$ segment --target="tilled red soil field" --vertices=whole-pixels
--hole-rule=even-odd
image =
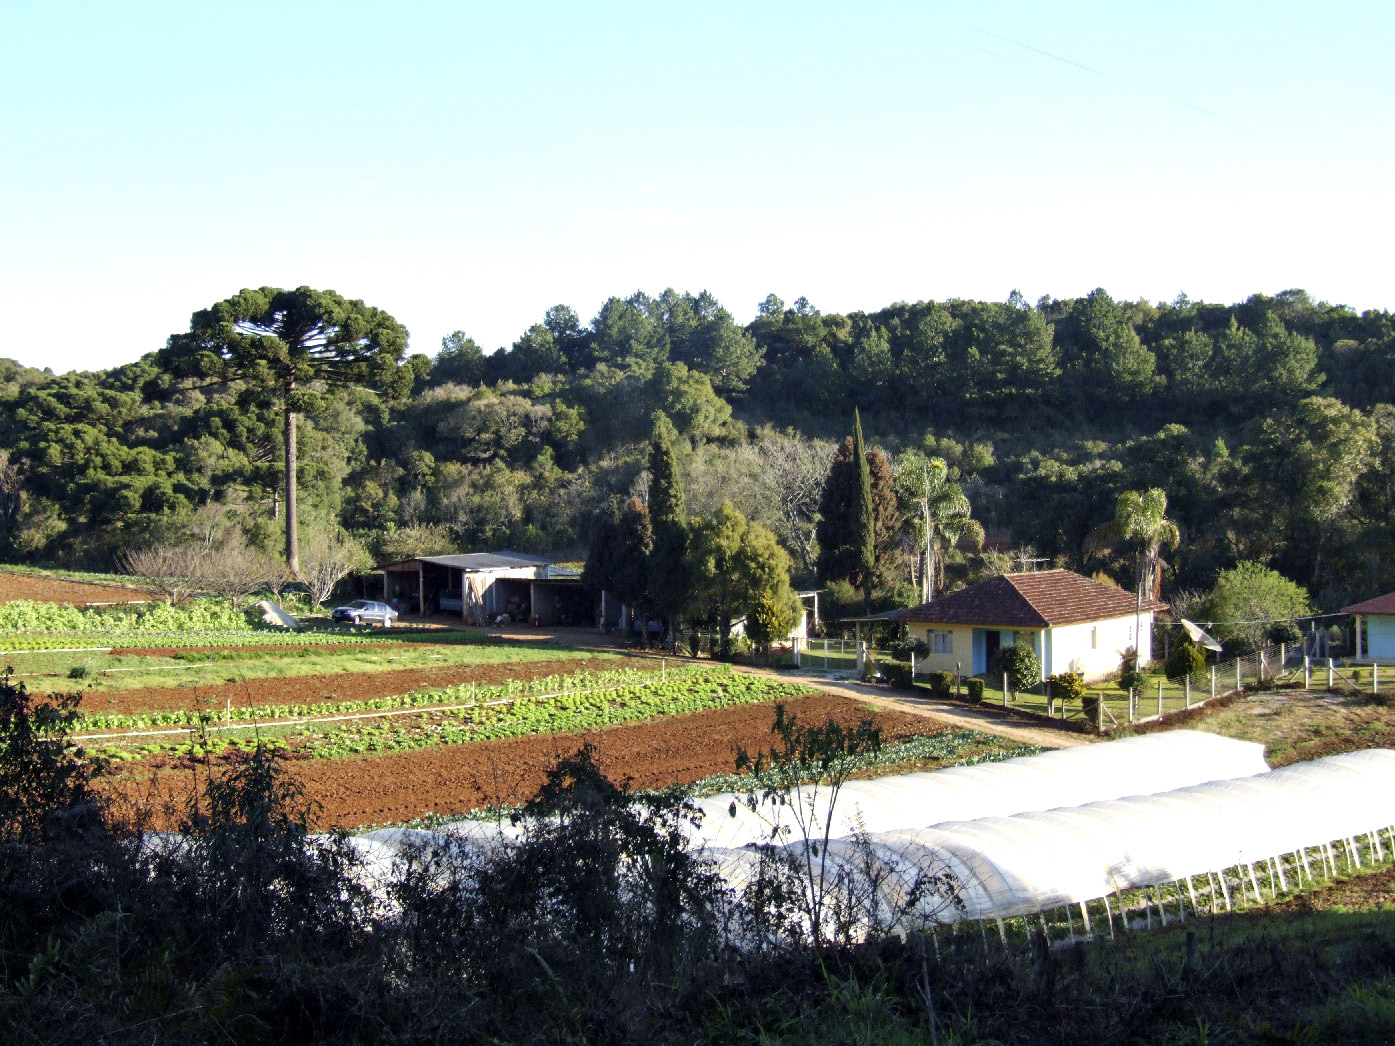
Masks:
[[[141,590],[76,582],[0,572],[0,602],[23,600],[70,604],[80,606],[92,604],[146,601],[152,598],[150,594]]]
[[[403,694],[418,690],[470,683],[485,686],[612,667],[615,660],[583,657],[532,662],[518,662],[490,665],[458,665],[439,668],[250,679],[219,684],[112,691],[85,690],[81,707],[85,713],[131,713],[224,707],[229,701],[237,707],[317,704],[330,701],[358,701]]]
[[[737,745],[753,752],[773,743],[771,705],[761,704],[709,711],[584,734],[522,737],[363,758],[296,761],[289,765],[310,799],[319,805],[316,829],[354,828],[405,821],[430,813],[454,814],[496,803],[515,804],[535,794],[550,767],[588,742],[596,747],[598,764],[615,780],[629,779],[635,789],[651,789],[734,771]],[[807,723],[820,723],[830,717],[849,725],[871,715],[881,728],[884,740],[937,732],[925,718],[888,710],[871,710],[857,702],[830,695],[813,695],[786,702],[787,708]],[[177,806],[193,789],[194,771],[166,769],[154,783],[105,781],[106,791],[123,801],[146,802],[151,791]],[[173,828],[167,814],[156,816],[156,827]]]

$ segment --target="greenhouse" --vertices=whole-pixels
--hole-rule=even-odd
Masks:
[[[856,897],[863,932],[900,932],[918,927],[1024,917],[1041,924],[1091,927],[1092,903],[1113,933],[1115,917],[1130,907],[1139,920],[1231,906],[1236,897],[1256,899],[1385,857],[1395,838],[1395,751],[1370,749],[1267,771],[1260,746],[1199,732],[1174,731],[1061,750],[997,763],[844,784],[824,834],[827,790],[801,789],[797,803],[749,809],[737,792],[699,801],[705,815],[690,839],[730,885],[739,890],[775,870],[794,871],[811,893]],[[476,855],[523,837],[527,823],[457,821],[434,830],[387,828],[354,839],[368,869],[385,877],[403,848],[419,846]],[[806,836],[796,821],[812,811],[816,821]],[[773,825],[791,826],[771,845]]]
[[[1249,777],[1220,780],[1159,793],[1095,802],[1082,806],[939,823],[933,826],[871,833],[860,839],[831,841],[825,858],[801,842],[782,846],[797,867],[810,855],[826,882],[846,873],[874,882],[879,895],[871,918],[891,929],[967,920],[1034,916],[1078,905],[1088,929],[1087,902],[1101,901],[1110,918],[1109,897],[1170,883],[1197,910],[1197,878],[1212,905],[1230,906],[1233,890],[1262,900],[1264,892],[1286,889],[1338,871],[1339,859],[1350,868],[1360,866],[1363,839],[1370,859],[1382,859],[1387,845],[1395,846],[1395,750],[1370,750],[1338,755]],[[707,851],[729,883],[743,887],[757,872],[759,853],[747,848]],[[938,884],[909,912],[906,900],[918,878]]]
[[[827,836],[840,839],[860,830],[873,833],[1085,804],[1097,800],[1160,792],[1209,781],[1262,774],[1268,770],[1262,745],[1198,731],[1178,730],[1072,747],[1004,761],[844,783],[836,800]],[[798,810],[777,800],[757,800],[752,810],[749,793],[725,793],[696,801],[703,813],[701,828],[692,832],[698,845],[735,848],[758,842],[788,842],[801,835],[798,821],[818,825],[817,836],[823,839],[829,790],[804,788],[797,791]]]

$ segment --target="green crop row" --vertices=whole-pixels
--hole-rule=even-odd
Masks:
[[[250,616],[221,600],[198,600],[176,607],[162,601],[88,609],[80,609],[69,605],[23,600],[0,603],[0,637],[7,633],[58,633],[72,635],[123,633],[154,635],[217,630],[248,630]]]
[[[529,680],[511,680],[505,684],[483,687],[467,684],[423,690],[380,698],[306,704],[268,705],[176,710],[138,714],[101,713],[82,716],[77,729],[83,732],[139,730],[162,727],[195,726],[215,719],[223,721],[255,721],[319,717],[354,713],[515,700],[535,699],[543,695],[560,695],[637,685],[648,685],[664,679],[684,680],[706,676],[726,678],[731,675],[729,667],[693,662],[661,670],[626,668],[555,675]]]
[[[376,646],[380,645],[395,646],[405,644],[409,637],[395,634],[390,638],[334,630],[290,632],[272,628],[260,629],[245,625],[235,629],[213,629],[198,634],[103,631],[10,635],[0,629],[0,651],[37,651],[97,646],[117,649],[155,645],[181,649],[206,649],[238,644],[288,648],[330,645]]]
[[[667,679],[562,695],[543,701],[520,701],[499,705],[474,704],[443,710],[427,725],[415,716],[410,722],[372,721],[327,725],[323,730],[301,729],[302,749],[318,758],[397,752],[436,746],[545,733],[581,732],[668,715],[675,715],[745,704],[790,699],[803,694],[806,688],[760,677],[733,674],[728,671],[711,672],[705,677],[671,675]],[[231,746],[254,743],[209,734],[193,742],[152,742],[133,749],[127,746],[105,746],[96,753],[111,759],[129,759],[132,751],[142,754],[188,754],[188,745],[195,742],[203,753],[216,754]],[[192,728],[209,723],[209,716]]]
[[[717,678],[673,679],[650,686],[635,686],[613,691],[571,695],[543,702],[523,702],[499,706],[474,705],[450,711],[444,719],[423,729],[417,724],[385,723],[366,728],[350,727],[312,738],[307,747],[317,759],[363,754],[378,754],[447,745],[548,733],[580,733],[653,718],[798,697],[806,692],[806,688],[761,677],[732,674]]]

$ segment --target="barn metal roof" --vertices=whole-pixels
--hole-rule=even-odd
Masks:
[[[492,570],[547,567],[551,565],[551,560],[510,552],[482,553],[414,557],[382,565],[388,567],[419,562],[472,572],[479,572]]]

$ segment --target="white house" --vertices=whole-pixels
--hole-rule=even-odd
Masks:
[[[1390,593],[1366,601],[1342,608],[1340,613],[1356,615],[1356,655],[1359,659],[1382,660],[1395,660],[1395,593]]]
[[[1118,672],[1124,652],[1138,642],[1140,660],[1150,661],[1153,614],[1167,605],[1145,597],[1140,607],[1134,594],[1063,569],[999,575],[922,605],[883,616],[904,622],[911,637],[925,640],[930,652],[916,663],[918,674],[945,670],[974,676],[986,672],[999,647],[1026,643],[1033,647],[1045,676],[1078,670],[1089,681]]]

